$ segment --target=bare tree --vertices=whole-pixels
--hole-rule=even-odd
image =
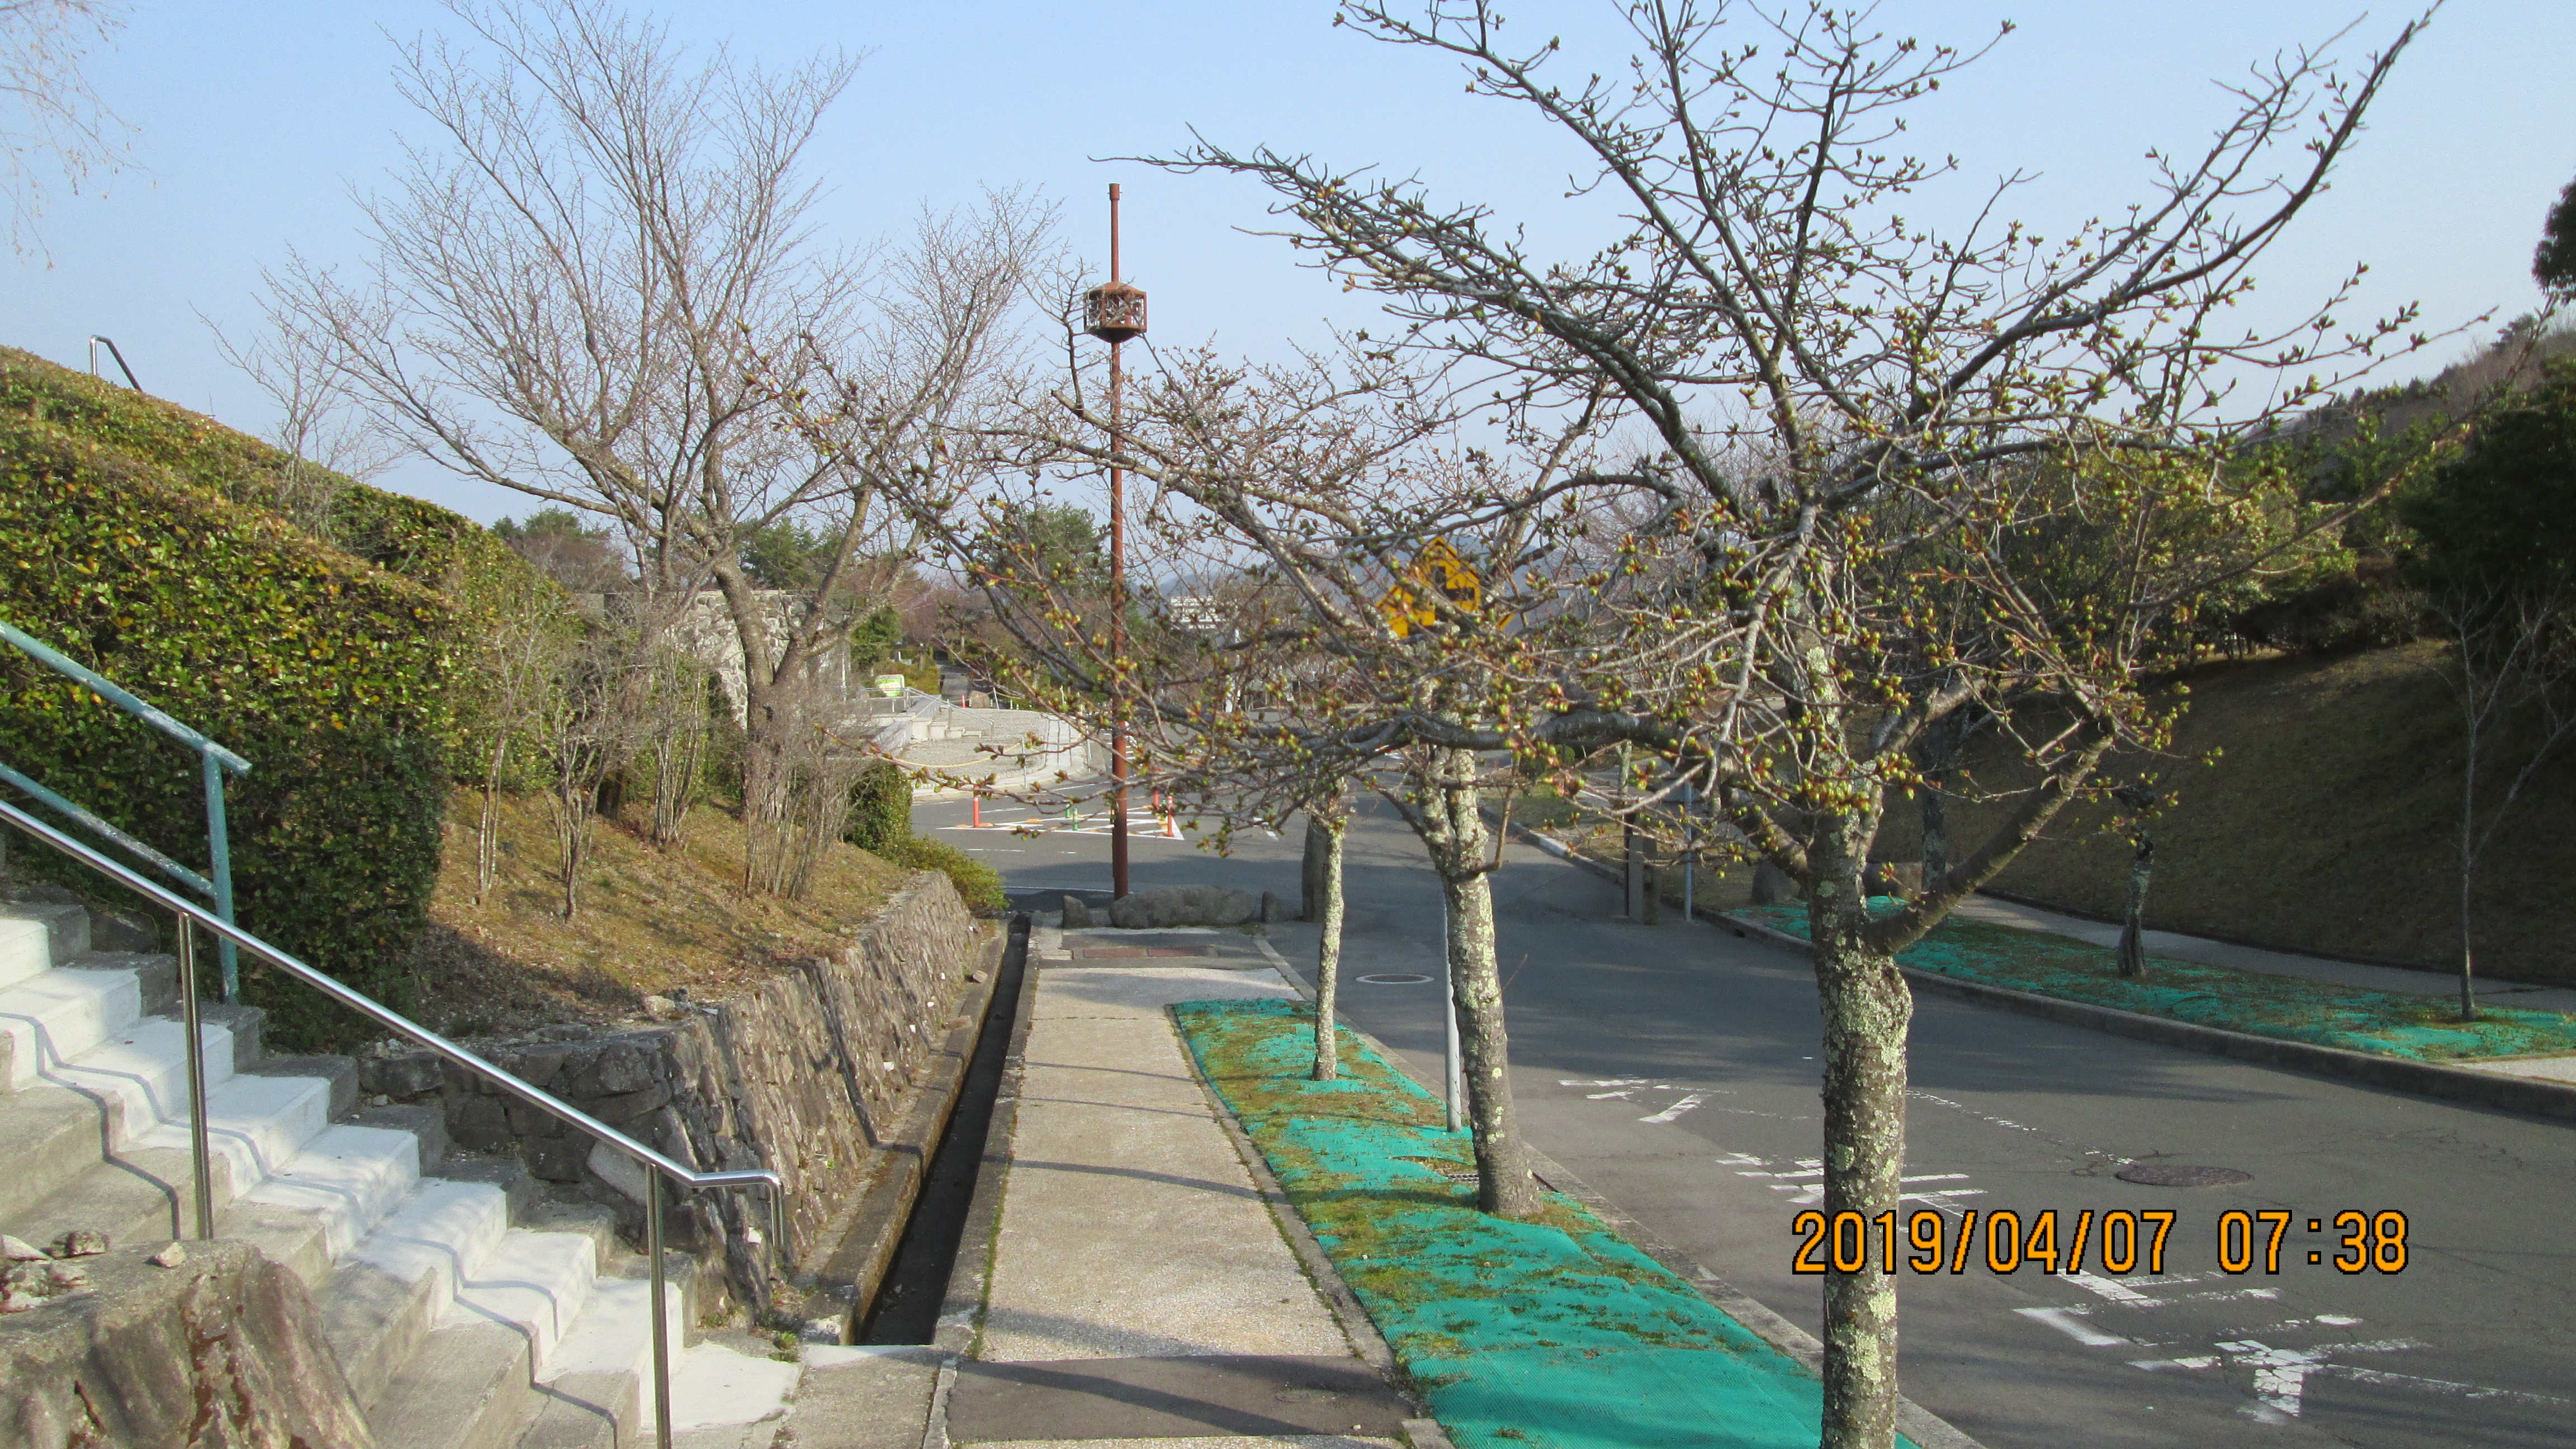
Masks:
[[[544,746],[546,727],[571,723],[561,711],[567,674],[578,649],[580,622],[565,609],[559,595],[549,598],[529,590],[487,625],[472,678],[476,695],[464,713],[467,721],[466,744],[481,767],[480,804],[476,837],[476,903],[482,904],[497,870],[498,799],[513,750],[533,744],[551,756],[557,752]]]
[[[0,96],[6,96],[5,120],[0,120],[0,144],[6,148],[6,175],[0,186],[8,198],[10,244],[21,254],[39,245],[34,231],[52,178],[58,173],[70,191],[80,192],[94,170],[116,170],[130,130],[95,93],[81,67],[94,47],[109,41],[126,22],[125,0],[0,0]]]
[[[2257,332],[2231,319],[2259,256],[2327,182],[2416,25],[2347,76],[2313,50],[2276,58],[2235,84],[2238,109],[2201,148],[2153,155],[2157,172],[2140,204],[2046,240],[2005,217],[2019,175],[1965,207],[1965,227],[1926,225],[1919,196],[1951,168],[1903,153],[1903,112],[1983,53],[1880,34],[1869,11],[1636,0],[1620,7],[1638,39],[1633,57],[1558,81],[1558,41],[1513,41],[1484,0],[1438,0],[1406,10],[1355,0],[1338,17],[1367,34],[1455,59],[1473,91],[1529,108],[1579,157],[1572,187],[1612,214],[1597,251],[1549,261],[1480,205],[1439,203],[1420,184],[1334,170],[1298,154],[1201,144],[1167,163],[1251,176],[1270,186],[1302,254],[1383,300],[1403,349],[1480,373],[1502,421],[1533,434],[1578,411],[1601,408],[1648,439],[1627,465],[1569,475],[1565,487],[1623,495],[1636,520],[1604,561],[1593,598],[1569,610],[1597,640],[1591,655],[1556,653],[1555,702],[1488,727],[1419,712],[1386,728],[1426,744],[1547,758],[1585,740],[1629,739],[1665,762],[1637,803],[1692,786],[1805,891],[1825,1030],[1824,1210],[1868,1220],[1899,1207],[1910,995],[1893,959],[2012,859],[2070,800],[2093,790],[2106,751],[2161,746],[2172,721],[2140,693],[2142,675],[2171,657],[2197,600],[2225,581],[2284,564],[2403,479],[2379,478],[2343,510],[2307,507],[2293,481],[2244,460],[2239,441],[2414,338],[2411,313],[2348,330],[2333,321],[2350,283],[2286,326]],[[1890,915],[1872,911],[1864,881],[1889,794],[1922,784],[1914,750],[1930,728],[1964,708],[1988,716],[2037,779],[1998,826]],[[1824,1278],[1827,1449],[1885,1449],[1897,1408],[1895,1278],[1873,1270]],[[2061,523],[2098,538],[2082,570],[2062,570],[2025,540]],[[2230,374],[2259,379],[2239,405]]]
[[[592,841],[592,824],[604,775],[625,754],[633,721],[623,708],[631,696],[632,641],[614,628],[595,628],[559,658],[559,673],[539,698],[532,722],[548,778],[547,805],[557,841],[557,870],[563,919],[575,920],[580,902],[579,883]]]
[[[2539,770],[2576,732],[2576,620],[2563,593],[2516,593],[2494,587],[2454,586],[2435,594],[2429,609],[2450,642],[2441,673],[2459,709],[2463,744],[2456,843],[2460,1018],[2466,1022],[2477,1018],[2474,978],[2474,887],[2478,865]],[[2510,771],[2495,790],[2484,789],[2486,773],[2499,766]]]
[[[966,511],[907,494],[962,571],[984,588],[993,621],[1011,643],[985,661],[1011,694],[1104,732],[1119,723],[1135,747],[1139,780],[1225,822],[1281,822],[1387,768],[1407,779],[1383,792],[1423,842],[1442,883],[1483,1207],[1506,1217],[1533,1217],[1541,1204],[1513,1123],[1488,879],[1494,861],[1479,802],[1489,771],[1480,755],[1448,738],[1467,734],[1508,749],[1502,730],[1552,675],[1531,660],[1572,637],[1496,623],[1540,617],[1559,604],[1544,569],[1510,566],[1540,556],[1557,519],[1536,505],[1554,494],[1584,426],[1512,444],[1508,457],[1458,438],[1456,401],[1439,384],[1357,340],[1342,354],[1252,369],[1203,351],[1165,355],[1134,398],[1114,454],[1146,488],[1129,524],[1130,576],[1237,580],[1242,586],[1190,585],[1189,610],[1223,592],[1224,628],[1212,634],[1171,618],[1172,596],[1105,597],[1103,580],[1077,559],[1050,556],[1033,522],[1051,506],[1040,496],[1009,499],[1000,477],[1097,467],[1113,456],[1089,377],[1077,368],[988,438],[997,481]],[[1421,559],[1436,546],[1487,561],[1513,600],[1484,606],[1427,578]],[[1284,707],[1240,708],[1245,678],[1283,680]],[[1127,614],[1126,644],[1114,648],[1105,622],[1112,608]]]
[[[219,354],[267,393],[279,413],[266,438],[289,458],[269,482],[275,509],[309,533],[332,538],[334,506],[347,482],[368,483],[389,469],[406,450],[353,405],[346,379],[308,336],[273,332],[246,344],[237,344],[203,314]]]
[[[472,42],[424,39],[402,47],[397,78],[436,139],[416,144],[392,192],[365,204],[374,255],[356,284],[298,258],[270,279],[275,325],[322,348],[385,428],[443,467],[604,519],[623,533],[656,616],[670,625],[711,585],[742,658],[746,814],[756,832],[783,828],[793,776],[783,754],[807,721],[788,712],[809,662],[834,650],[870,601],[859,597],[869,555],[904,548],[873,501],[886,473],[943,474],[942,436],[990,366],[1048,217],[1024,198],[999,195],[973,215],[923,218],[910,245],[882,259],[823,248],[812,235],[815,186],[803,177],[802,153],[857,64],[835,53],[780,73],[736,63],[724,50],[693,62],[663,28],[591,0],[450,0]],[[812,589],[792,596],[761,589],[742,564],[747,538],[791,518],[820,530],[829,547]],[[829,400],[804,410],[805,435],[782,425],[787,410],[822,380],[825,359],[839,364]]]
[[[711,730],[710,673],[699,661],[676,649],[664,648],[656,653],[646,686],[642,729],[643,749],[649,757],[654,784],[650,831],[653,844],[666,851],[675,849],[684,841],[689,814],[698,802]]]

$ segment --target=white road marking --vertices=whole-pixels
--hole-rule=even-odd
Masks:
[[[2083,1321],[2083,1315],[2090,1311],[2082,1308],[2025,1307],[2013,1310],[2019,1315],[2044,1323],[2065,1333],[2082,1345],[2090,1347],[2132,1345],[2132,1340],[2095,1329]]]
[[[2394,1373],[2351,1365],[2323,1364],[2311,1371],[2364,1383],[2417,1388],[2440,1393],[2455,1394],[2475,1399],[2498,1398],[2536,1404],[2576,1407],[2576,1401],[2531,1393]]]
[[[2100,1277],[2087,1271],[2065,1275],[2068,1281],[2103,1298],[2116,1302],[2136,1304],[2150,1304],[2156,1301],[2128,1284]]]
[[[1587,1093],[1587,1099],[1598,1100],[1615,1098],[1622,1099],[1633,1099],[1634,1088],[1627,1088],[1603,1092]]]
[[[1641,1122],[1652,1124],[1667,1124],[1701,1104],[1709,1094],[1705,1092],[1693,1092],[1685,1095],[1670,1106],[1654,1114],[1639,1118]]]
[[[2305,1379],[2312,1373],[2331,1367],[2326,1356],[2336,1353],[2387,1353],[2427,1347],[2422,1341],[2403,1339],[2317,1345],[2307,1349],[2278,1349],[2251,1339],[2216,1343],[2220,1356],[2131,1361],[2133,1366],[2150,1371],[2166,1368],[2202,1370],[2222,1364],[2254,1369],[2254,1391],[2260,1403],[2244,1407],[2244,1412],[2268,1423],[2302,1417]]]
[[[1642,1086],[1648,1084],[1653,1079],[1641,1078],[1632,1079],[1559,1079],[1559,1085],[1575,1087],[1609,1087]]]

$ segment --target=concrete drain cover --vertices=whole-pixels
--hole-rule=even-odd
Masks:
[[[2145,1185],[2168,1187],[2204,1187],[2230,1185],[2251,1180],[2252,1174],[2238,1170],[2212,1166],[2195,1166],[2159,1163],[2133,1163],[2114,1174],[2119,1180]]]
[[[1402,973],[1364,975],[1357,978],[1361,982],[1367,984],[1392,985],[1406,985],[1427,984],[1433,979],[1425,975]]]

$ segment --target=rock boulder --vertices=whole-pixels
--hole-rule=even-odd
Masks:
[[[0,1441],[0,1449],[62,1449],[69,1445],[116,1445],[144,1449],[288,1449],[295,1445],[369,1449],[373,1436],[322,1336],[315,1308],[300,1279],[244,1241],[192,1244],[175,1268],[151,1262],[157,1244],[83,1257],[90,1281],[29,1311],[0,1316]]]

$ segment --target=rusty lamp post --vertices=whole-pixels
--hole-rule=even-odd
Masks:
[[[1110,446],[1114,456],[1122,442],[1122,343],[1146,332],[1146,293],[1120,280],[1119,184],[1112,182],[1108,189],[1110,205],[1110,280],[1084,295],[1084,331],[1110,344],[1109,381]],[[1127,787],[1129,768],[1123,706],[1114,701],[1111,753],[1111,847],[1113,898],[1124,898],[1130,891]],[[1116,689],[1124,652],[1124,536],[1123,469],[1113,461],[1110,470],[1110,665]]]

